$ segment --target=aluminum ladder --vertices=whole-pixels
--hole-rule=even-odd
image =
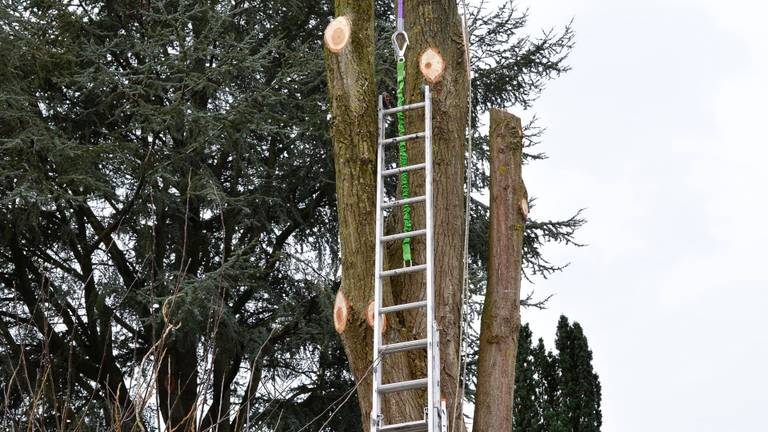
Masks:
[[[447,417],[445,403],[440,396],[440,362],[439,337],[434,315],[434,282],[433,255],[434,251],[432,177],[432,127],[431,96],[429,86],[424,86],[424,102],[388,109],[383,106],[383,97],[379,96],[378,109],[379,139],[378,137],[376,223],[373,349],[373,391],[371,421],[371,432],[447,432]],[[382,334],[382,315],[392,313],[426,307],[426,339],[384,344]],[[423,388],[427,389],[427,402],[423,419],[390,425],[381,413],[382,397],[386,394]],[[383,307],[382,302],[382,287],[384,278],[415,272],[426,272],[425,300]],[[427,362],[426,378],[382,384],[382,377],[387,355],[412,350],[426,350]],[[426,236],[425,263],[387,270],[383,270],[383,250],[386,243],[419,236]],[[390,235],[384,235],[384,211],[415,203],[424,203],[426,228]],[[384,178],[416,170],[425,170],[425,195],[385,202]],[[391,169],[385,169],[385,151],[388,146],[402,142],[423,139],[425,148],[425,162]],[[425,131],[387,139],[385,132],[387,116],[418,109],[424,109]]]

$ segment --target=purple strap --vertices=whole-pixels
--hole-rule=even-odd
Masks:
[[[404,17],[403,4],[403,0],[398,0],[397,3],[398,7],[397,8],[397,16],[399,19],[403,19]]]

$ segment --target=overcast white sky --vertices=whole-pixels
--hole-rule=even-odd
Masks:
[[[524,120],[537,113],[548,130],[542,149],[551,159],[525,168],[524,176],[530,193],[540,198],[534,214],[541,218],[561,218],[584,206],[589,222],[578,238],[589,245],[581,250],[549,248],[551,258],[574,263],[567,271],[535,285],[539,294],[557,293],[548,312],[523,311],[523,319],[551,344],[558,315],[564,313],[584,326],[594,354],[594,363],[603,385],[604,432],[665,431],[767,431],[768,389],[768,266],[766,262],[768,206],[768,140],[765,131],[768,99],[768,3],[759,1],[669,0],[523,0],[520,5],[530,5],[532,28],[563,24],[574,16],[577,41],[571,60],[573,71],[550,85],[533,111],[522,113]]]

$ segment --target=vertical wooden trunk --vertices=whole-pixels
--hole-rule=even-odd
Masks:
[[[422,100],[422,87],[426,83],[420,69],[420,56],[430,48],[443,58],[444,70],[439,81],[431,84],[433,113],[433,183],[435,242],[435,315],[440,332],[441,364],[441,394],[446,400],[451,421],[456,423],[451,429],[458,432],[465,430],[461,413],[452,413],[454,405],[460,412],[462,395],[458,394],[461,303],[463,269],[465,144],[466,132],[468,81],[465,51],[460,15],[455,1],[446,0],[406,1],[405,20],[410,42],[407,60],[406,103]],[[402,301],[412,301],[423,296],[423,283],[411,277],[400,289],[393,289],[393,293],[401,295]],[[409,131],[423,130],[423,117],[418,113],[407,117]],[[411,181],[414,195],[423,195],[423,174],[417,173]],[[408,148],[415,163],[424,161],[423,148],[419,143]],[[416,207],[414,227],[423,226],[424,216],[422,207]],[[410,323],[406,321],[407,327],[424,326],[424,316]],[[415,250],[423,250],[423,239],[415,242]],[[459,404],[453,403],[459,397]]]
[[[353,375],[359,381],[368,370],[372,360],[372,333],[366,321],[366,308],[373,295],[375,196],[376,189],[375,168],[377,141],[377,111],[374,68],[374,5],[372,0],[336,0],[335,5],[336,16],[346,16],[353,30],[346,46],[337,52],[326,51],[326,69],[332,119],[331,133],[334,146],[336,185],[342,268],[342,289],[349,305],[348,322],[341,336]],[[371,380],[368,376],[360,386],[357,394],[365,428],[368,428],[371,403]]]
[[[351,36],[344,48],[325,51],[331,106],[342,258],[342,289],[349,303],[349,317],[342,339],[354,376],[359,379],[367,372],[372,360],[372,334],[365,317],[366,307],[373,297],[374,242],[377,129],[374,61],[373,2],[368,0],[336,0],[336,16],[345,16],[351,25]],[[445,71],[441,81],[432,85],[433,110],[436,319],[440,330],[442,368],[441,375],[442,393],[451,408],[456,396],[458,373],[460,298],[462,284],[464,150],[468,84],[460,20],[455,1],[437,0],[406,1],[406,28],[410,41],[407,56],[406,103],[422,101],[424,80],[419,68],[419,55],[430,47],[439,51],[445,62]],[[426,400],[424,391],[407,391],[384,397],[382,410],[387,424],[422,418]],[[389,354],[384,360],[384,383],[423,377],[426,369],[424,352]],[[425,338],[425,314],[422,310],[389,314],[385,342]],[[383,304],[403,303],[424,299],[424,275],[398,277],[384,283]],[[369,429],[371,400],[371,381],[368,377],[357,390],[365,428]],[[385,268],[402,267],[400,243],[392,243],[385,252]],[[423,142],[415,141],[408,145],[410,164],[424,161]],[[408,132],[424,130],[423,113],[415,112],[406,117]],[[415,173],[410,180],[412,196],[424,194],[424,173]],[[414,238],[412,242],[414,263],[424,263],[423,238]],[[387,222],[388,232],[403,231],[400,213],[396,212]],[[413,214],[414,228],[424,227],[424,209],[418,204]],[[459,425],[453,430],[461,432],[465,429],[459,415]]]
[[[490,117],[490,170],[491,174],[490,193],[490,224],[488,278],[487,289],[481,322],[480,347],[474,426],[475,431],[512,431],[512,416],[516,358],[520,323],[520,296],[523,231],[527,213],[527,193],[521,176],[522,158],[522,136],[520,119],[513,115],[493,108]]]

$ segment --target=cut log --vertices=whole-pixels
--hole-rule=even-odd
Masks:
[[[438,82],[442,77],[445,67],[445,63],[443,58],[435,48],[429,48],[421,55],[419,65],[420,63],[420,69],[426,80],[430,83]]]
[[[338,53],[348,44],[351,34],[351,24],[349,19],[343,15],[333,20],[327,27],[325,31],[324,38],[326,46],[331,52]]]
[[[521,325],[520,308],[520,294],[522,263],[523,230],[528,209],[526,189],[521,175],[522,163],[522,140],[520,119],[512,114],[493,108],[490,115],[490,216],[487,290],[482,313],[477,377],[477,388],[484,391],[477,391],[473,429],[480,431],[511,431],[514,394],[515,368],[519,330]]]
[[[371,301],[368,306],[366,311],[366,315],[367,321],[369,326],[373,327],[374,323],[375,313],[374,303],[375,302]],[[384,333],[386,332],[387,324],[387,318],[385,313],[381,318],[382,329],[381,332]]]
[[[343,291],[340,289],[338,290],[334,306],[334,323],[335,329],[338,334],[342,334],[346,328],[346,326],[349,316],[349,303],[345,296],[344,297]]]

